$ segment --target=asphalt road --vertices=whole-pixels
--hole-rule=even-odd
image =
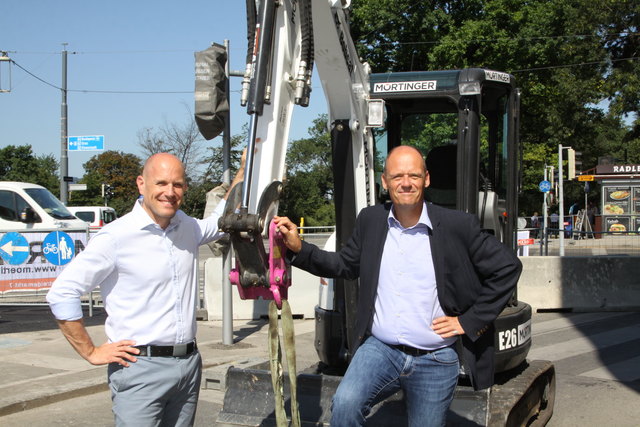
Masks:
[[[640,418],[640,313],[537,313],[533,319],[533,346],[528,358],[552,360],[556,369],[556,395],[554,415],[547,426],[554,427],[591,426],[637,426]],[[1,417],[0,423],[3,427],[85,426],[113,426],[108,391],[84,396]],[[16,308],[0,307],[0,333],[15,332],[55,327],[46,308]],[[223,392],[215,390],[201,390],[196,426],[212,426],[223,402]],[[99,322],[104,315],[98,312],[93,321]]]

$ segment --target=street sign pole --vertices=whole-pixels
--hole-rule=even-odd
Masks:
[[[564,256],[565,252],[564,243],[564,208],[563,185],[564,176],[563,173],[563,148],[562,144],[558,144],[558,180],[559,202],[559,221],[558,225],[559,229],[559,256]]]
[[[548,203],[549,191],[543,193],[543,219],[542,236],[540,236],[540,256],[543,256],[543,247],[547,247],[546,243],[547,235],[548,213]],[[545,165],[544,174],[544,180],[548,182],[548,170],[547,165]]]
[[[63,43],[62,60],[62,85],[61,90],[62,94],[61,113],[61,146],[60,169],[60,199],[63,204],[66,205],[68,201],[68,184],[64,179],[68,174],[68,156],[67,147],[68,125],[68,120],[67,116],[68,112],[67,99],[67,52],[66,47],[67,43]]]

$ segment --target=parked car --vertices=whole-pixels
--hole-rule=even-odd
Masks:
[[[79,220],[46,188],[36,184],[22,182],[0,181],[0,232],[15,232],[59,229],[64,230],[87,230],[87,224]]]
[[[104,206],[75,206],[71,207],[68,207],[69,211],[78,218],[88,223],[90,227],[90,231],[96,232],[102,228],[105,225],[117,219],[117,213],[113,208]]]

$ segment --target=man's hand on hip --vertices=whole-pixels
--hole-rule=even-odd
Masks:
[[[129,362],[135,363],[137,359],[135,355],[139,354],[140,350],[134,347],[136,341],[128,340],[123,340],[113,343],[106,343],[97,347],[90,353],[86,359],[93,365],[101,365],[111,363],[117,363],[125,367],[129,366]]]
[[[134,362],[138,359],[135,356],[141,351],[133,347],[136,341],[130,340],[123,340],[111,343],[106,343],[100,346],[95,346],[84,325],[83,319],[69,321],[61,320],[57,320],[63,334],[78,354],[90,363],[94,365],[101,365],[111,363],[117,363],[128,368],[130,362]]]
[[[448,338],[457,336],[465,333],[459,322],[458,317],[443,316],[435,319],[434,320],[431,326],[434,332],[444,338]]]

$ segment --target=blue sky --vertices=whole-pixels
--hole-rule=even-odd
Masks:
[[[167,123],[185,124],[193,110],[194,52],[205,49],[213,42],[222,44],[225,39],[230,40],[230,66],[232,70],[243,70],[246,51],[245,0],[191,0],[183,1],[149,0],[100,2],[83,0],[3,0],[0,18],[0,51],[8,51],[8,56],[18,64],[48,83],[60,87],[63,43],[68,43],[68,132],[70,136],[105,135],[105,149],[132,153],[142,157],[138,144],[137,132],[146,127],[158,128]],[[58,160],[61,152],[61,91],[36,79],[14,65],[11,69],[11,93],[0,93],[0,147],[30,144],[36,154],[53,154]],[[309,108],[295,107],[290,139],[305,138],[313,119],[325,111],[326,105],[319,82],[315,83]],[[231,134],[238,134],[249,117],[239,103],[240,78],[231,78]],[[69,175],[80,177],[84,172],[82,164],[98,152],[69,152]],[[8,72],[5,62],[0,70],[2,90],[7,87]],[[95,93],[90,91],[131,92],[184,92],[147,94],[125,93]],[[213,145],[222,144],[219,137],[207,143]]]

